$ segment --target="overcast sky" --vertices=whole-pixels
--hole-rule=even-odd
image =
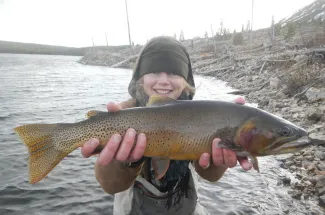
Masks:
[[[95,45],[106,45],[105,33],[107,33],[108,45],[115,45],[128,44],[127,22],[125,4],[125,0],[0,0],[0,40],[25,42],[76,47],[91,46],[93,38]],[[163,35],[179,36],[180,30],[184,31],[185,39],[197,36],[204,36],[205,31],[211,34],[211,23],[215,33],[218,29],[222,20],[225,28],[229,28],[231,32],[235,29],[241,30],[241,26],[251,20],[252,12],[252,0],[128,0],[128,7],[131,33],[131,37],[135,44],[142,44],[154,36]],[[285,17],[290,15],[301,8],[313,2],[313,0],[254,0],[254,15],[253,30],[270,26],[273,15],[276,22]]]

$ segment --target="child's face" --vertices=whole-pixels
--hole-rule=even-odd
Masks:
[[[143,85],[144,91],[149,97],[153,95],[159,95],[169,97],[174,99],[178,99],[182,92],[185,86],[184,83],[185,81],[183,77],[169,73],[163,72],[159,72],[161,73],[150,73],[143,76]]]

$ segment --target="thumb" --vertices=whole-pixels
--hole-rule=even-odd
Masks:
[[[113,103],[115,102],[108,102],[107,107],[108,112],[116,112],[122,109],[122,107],[118,104]]]
[[[239,104],[244,105],[245,103],[245,99],[243,97],[239,97],[237,98],[233,101],[237,104]]]

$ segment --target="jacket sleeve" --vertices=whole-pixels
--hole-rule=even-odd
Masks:
[[[220,166],[216,166],[212,164],[206,169],[204,169],[199,165],[198,161],[194,161],[193,164],[194,167],[197,173],[204,179],[208,181],[213,182],[220,180],[225,172],[228,168],[229,167]]]
[[[127,167],[122,163],[118,161],[114,160],[108,166],[104,166],[98,165],[96,162],[95,167],[95,172],[96,178],[102,188],[105,192],[109,194],[113,194],[124,191],[126,190],[132,186],[137,176],[141,170],[143,164],[140,165],[136,167]]]

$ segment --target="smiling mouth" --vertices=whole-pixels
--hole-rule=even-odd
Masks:
[[[155,92],[159,94],[164,95],[168,94],[173,91],[171,90],[166,90],[158,89],[154,89]]]

